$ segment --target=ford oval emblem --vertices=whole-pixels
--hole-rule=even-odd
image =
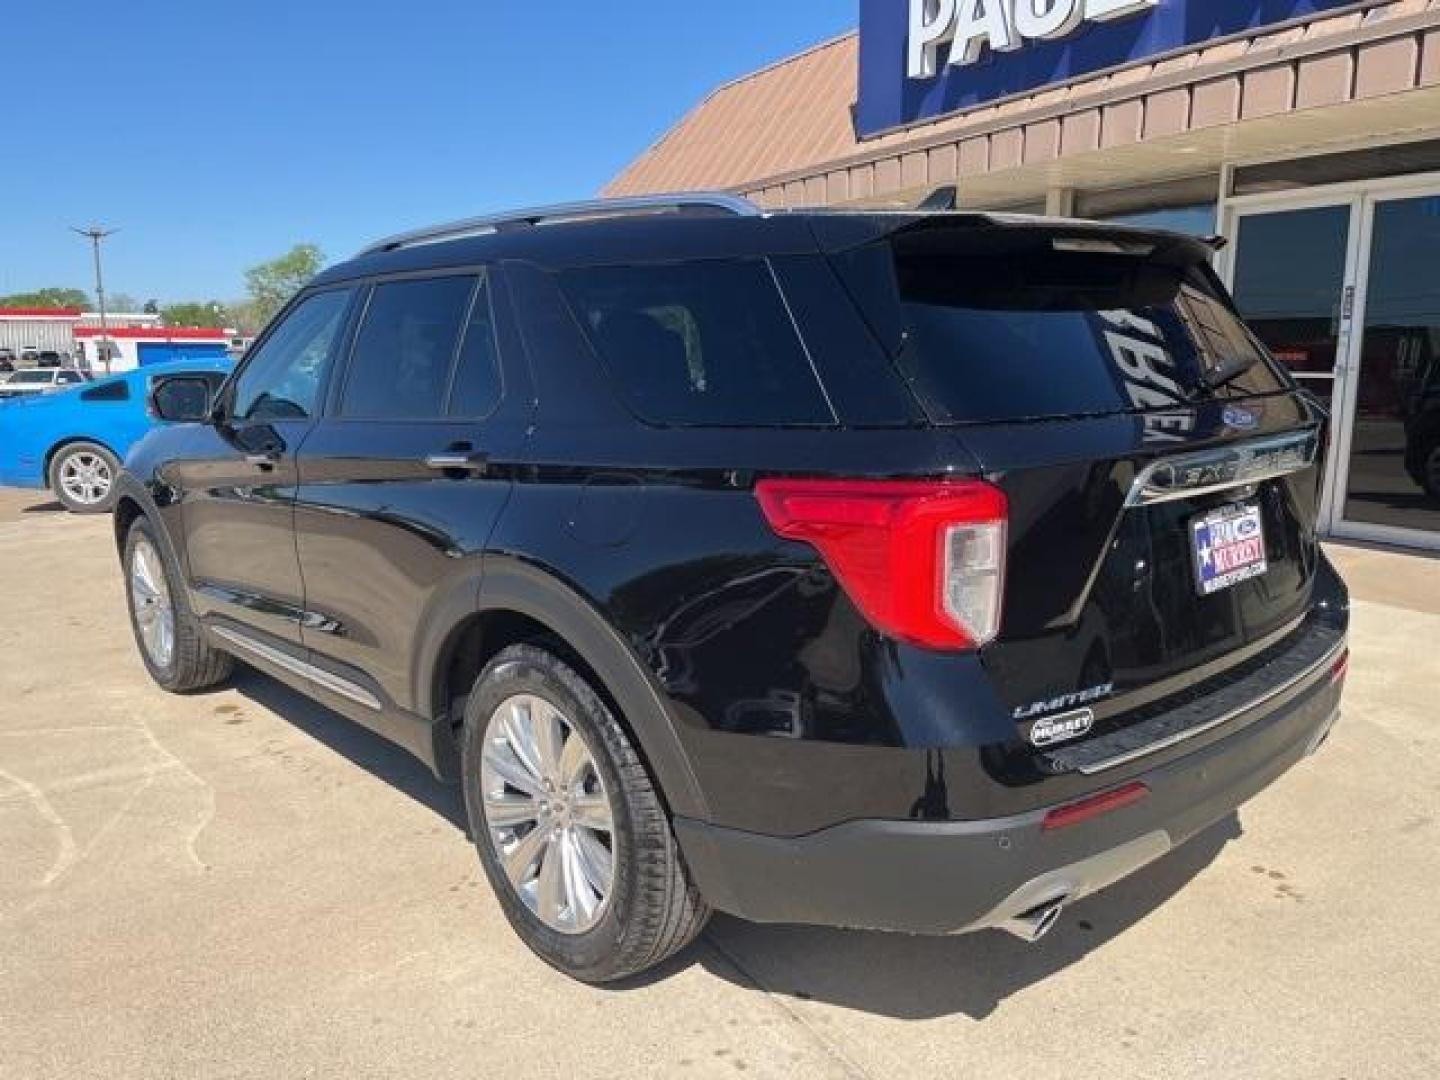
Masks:
[[[1224,424],[1232,428],[1240,430],[1251,430],[1257,426],[1259,419],[1255,413],[1248,409],[1233,405],[1226,405],[1223,411],[1222,416]]]

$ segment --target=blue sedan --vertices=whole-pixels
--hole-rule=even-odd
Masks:
[[[0,485],[50,489],[66,508],[76,513],[108,512],[114,501],[113,483],[125,454],[147,433],[162,422],[151,416],[146,399],[156,378],[181,374],[203,374],[213,378],[216,387],[229,371],[229,361],[192,360],[150,365],[127,373],[99,379],[65,391],[0,401]]]

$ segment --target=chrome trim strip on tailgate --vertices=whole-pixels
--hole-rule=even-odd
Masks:
[[[1125,501],[1126,507],[1145,506],[1244,486],[1302,471],[1314,464],[1319,452],[1319,429],[1308,430],[1163,458],[1153,462],[1137,474]]]
[[[381,710],[382,706],[378,698],[362,687],[348,680],[253,639],[247,635],[228,627],[211,625],[209,629],[219,638],[255,656],[351,701],[377,711]]]
[[[1343,638],[1322,657],[1299,673],[1271,688],[1265,693],[1244,705],[1228,711],[1210,720],[1124,753],[1100,761],[1079,766],[1079,771],[1085,775],[1091,775],[1114,768],[1173,746],[1221,726],[1251,711],[1284,694],[1313,676],[1332,662],[1347,647],[1347,641]]]

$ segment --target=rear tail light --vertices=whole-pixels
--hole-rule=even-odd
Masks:
[[[772,528],[783,537],[809,543],[817,548],[851,599],[873,625],[890,636],[921,646],[938,649],[972,649],[991,641],[999,631],[1002,607],[1007,508],[1006,497],[997,487],[981,481],[772,480],[758,481],[755,493]]]

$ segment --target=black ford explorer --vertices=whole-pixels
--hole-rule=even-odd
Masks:
[[[148,671],[166,690],[193,691],[221,681],[239,657],[404,746],[462,789],[482,863],[516,932],[546,961],[582,980],[611,981],[654,965],[693,939],[713,907],[749,918],[940,934],[998,927],[1035,940],[1071,901],[1132,872],[1231,811],[1321,744],[1337,715],[1346,663],[1347,595],[1314,534],[1325,415],[1282,371],[1236,314],[1199,239],[1112,225],[967,213],[763,212],[727,196],[690,195],[523,212],[398,236],[318,276],[273,322],[218,394],[201,379],[160,382],[151,407],[181,424],[154,432],[129,458],[114,519],[136,635]]]

